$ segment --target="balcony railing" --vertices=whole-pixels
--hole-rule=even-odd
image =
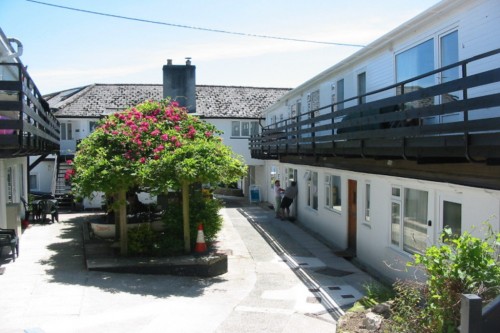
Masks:
[[[59,123],[55,116],[51,113],[48,105],[42,97],[31,78],[21,64],[13,63],[0,63],[0,158],[55,153],[59,151]]]
[[[500,161],[500,48],[441,68],[396,84],[292,117],[263,128],[260,135],[251,137],[249,143],[252,157],[259,159],[279,159],[286,156],[296,155],[356,157],[369,158],[398,158],[430,162],[434,161],[451,162],[473,161],[491,163]],[[417,83],[429,77],[442,83],[431,86],[422,87]],[[455,71],[457,79],[447,81],[446,74]]]

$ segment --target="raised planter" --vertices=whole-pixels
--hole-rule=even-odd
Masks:
[[[106,223],[102,222],[90,222],[91,229],[93,234],[101,238],[111,238],[115,237],[116,229],[115,224]],[[131,223],[127,224],[128,229],[139,227],[141,225],[146,224],[150,224],[152,229],[156,231],[162,231],[164,228],[162,221],[152,221],[154,222]]]

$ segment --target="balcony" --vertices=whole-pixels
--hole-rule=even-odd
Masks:
[[[22,65],[15,63],[0,63],[0,158],[4,158],[55,153],[59,151],[59,123],[55,116],[51,113],[48,105],[42,97],[34,83]]]
[[[497,165],[500,160],[500,48],[393,85],[295,116],[263,128],[261,135],[250,137],[249,144],[252,158],[288,160],[298,164],[299,159],[310,157],[312,161],[333,157],[371,159],[398,159],[414,161],[418,163],[442,163],[475,162]],[[418,84],[430,78],[434,82],[442,82],[431,86],[422,86]],[[446,80],[446,74],[455,70],[457,80]]]

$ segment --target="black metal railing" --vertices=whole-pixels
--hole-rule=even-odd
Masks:
[[[0,157],[5,158],[19,156],[37,155],[58,152],[60,135],[59,122],[50,110],[48,105],[42,97],[33,81],[23,66],[17,63],[0,63]]]
[[[289,155],[342,156],[380,158],[399,158],[419,160],[427,159],[488,162],[500,160],[500,48],[386,87],[357,96],[284,120],[263,128],[262,133],[249,139],[249,147],[253,158],[262,159],[277,159]],[[459,78],[427,87],[416,86],[419,80],[431,77],[440,78],[446,71],[455,70]],[[359,102],[366,99],[371,101],[363,104]]]

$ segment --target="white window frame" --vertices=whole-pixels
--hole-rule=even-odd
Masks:
[[[61,122],[60,125],[60,132],[61,140],[73,140],[73,126],[72,122]]]
[[[306,172],[307,178],[307,206],[314,210],[318,211],[318,172],[316,171],[309,170]],[[316,181],[316,183],[313,182]]]
[[[259,133],[259,126],[258,121],[244,120],[233,120],[231,123],[231,137],[234,138],[248,138],[252,135],[254,135]]]
[[[336,110],[343,110],[345,107],[344,103],[345,97],[345,82],[344,78],[341,78],[337,80],[336,85],[337,101]]]
[[[15,203],[19,202],[20,197],[18,193],[18,169],[16,165],[10,165],[12,166],[7,167],[7,197],[6,199],[7,203]]]
[[[231,137],[240,137],[241,135],[241,126],[240,121],[232,121],[231,124]]]
[[[440,235],[445,226],[444,223],[444,201],[448,202],[458,204],[461,206],[461,219],[460,224],[461,234],[463,231],[463,204],[461,198],[461,197],[449,194],[441,194],[438,196],[439,200],[439,222],[437,226],[438,230],[438,232],[436,236],[436,238],[439,238]],[[435,239],[435,243],[439,240]]]
[[[364,201],[364,207],[363,205],[364,211],[364,221],[368,223],[372,222],[371,221],[371,213],[370,208],[371,210],[371,183],[368,181],[365,182]]]
[[[342,189],[342,177],[338,175],[332,174],[325,174],[325,207],[330,210],[340,213],[342,212],[342,195],[341,197]],[[335,196],[335,192],[338,199],[337,201],[333,200]],[[337,205],[336,202],[340,202]],[[337,184],[337,186],[334,185]]]
[[[96,129],[98,122],[97,120],[90,120],[89,123],[89,131],[88,133],[90,134]]]
[[[35,190],[35,191],[40,189],[39,186],[39,174],[37,173],[30,173],[29,176],[29,186],[30,186],[29,190]],[[31,177],[34,177],[34,181],[32,181]]]
[[[431,207],[430,202],[431,194],[428,190],[414,187],[406,187],[395,185],[391,186],[391,222],[389,238],[389,244],[399,250],[411,255],[418,253],[423,253],[428,246],[429,234],[427,223]],[[426,231],[425,248],[420,251],[416,250],[414,251],[407,249],[407,245],[405,242],[405,233],[409,228],[405,224],[405,216],[407,207],[405,207],[406,202],[406,198],[405,198],[407,190],[425,192],[427,196],[425,224]],[[399,225],[397,245],[393,240],[393,213],[394,213],[393,209],[394,205],[399,205],[399,211],[398,213]],[[419,228],[419,225],[415,226]],[[417,239],[413,236],[414,239]]]

